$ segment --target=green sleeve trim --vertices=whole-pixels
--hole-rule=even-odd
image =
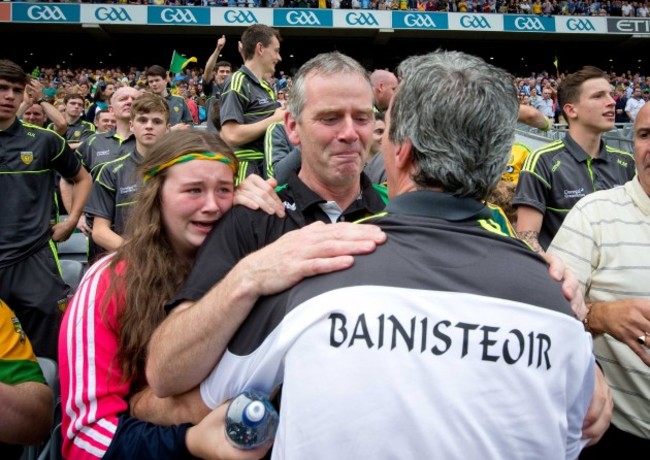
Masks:
[[[0,359],[0,382],[11,385],[29,382],[36,382],[46,384],[46,382],[38,362],[26,360],[6,360]]]

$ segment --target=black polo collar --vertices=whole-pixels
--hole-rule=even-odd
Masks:
[[[386,207],[386,211],[390,214],[401,214],[443,219],[449,221],[462,221],[470,219],[479,219],[481,218],[490,219],[492,216],[485,204],[472,198],[460,197],[456,197],[444,192],[424,191],[415,191],[400,195],[392,199]]]
[[[583,148],[567,133],[563,141],[566,149],[573,158],[578,162],[585,162],[592,157],[585,152]],[[597,160],[607,162],[609,161],[608,155],[604,141],[601,139],[600,143],[600,147],[598,157],[593,160]]]

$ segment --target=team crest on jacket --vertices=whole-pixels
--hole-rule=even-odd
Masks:
[[[33,152],[29,151],[25,151],[20,153],[20,157],[22,162],[26,165],[30,165],[32,163],[33,159]]]
[[[81,134],[81,131],[75,131],[73,135],[74,138],[79,138]]]
[[[176,107],[173,108],[175,112],[179,112],[180,108],[176,106]]]
[[[15,333],[17,333],[20,337],[20,344],[24,344],[26,340],[26,336],[23,329],[21,324],[17,317],[13,316],[11,319],[14,329]]]

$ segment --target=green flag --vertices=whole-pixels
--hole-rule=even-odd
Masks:
[[[190,62],[198,62],[196,57],[187,58],[178,53],[174,50],[169,70],[171,74],[172,73],[178,73],[182,71]]]
[[[37,78],[40,76],[40,68],[38,66],[31,72],[32,77]]]

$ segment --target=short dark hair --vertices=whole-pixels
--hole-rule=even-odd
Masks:
[[[574,103],[578,101],[581,95],[582,89],[582,85],[585,81],[593,79],[603,79],[608,80],[607,74],[602,70],[593,66],[585,66],[580,70],[567,76],[560,84],[557,90],[559,103],[562,110],[562,114],[567,122],[569,124],[569,118],[563,108],[565,104]]]
[[[147,78],[151,76],[159,76],[164,79],[167,77],[167,73],[165,69],[161,66],[157,65],[153,65],[148,68],[146,72],[146,76]]]
[[[64,103],[67,104],[70,100],[77,99],[78,99],[82,101],[82,103],[84,102],[84,98],[81,94],[75,93],[67,93],[64,97]]]
[[[269,46],[274,36],[278,41],[282,41],[278,30],[263,24],[255,24],[248,27],[243,33],[241,37],[242,49],[243,56],[246,61],[253,58],[255,54],[255,50],[257,43],[261,43],[265,47]]]
[[[231,69],[232,69],[232,65],[230,62],[224,61],[220,61],[215,64],[214,71],[217,71],[219,67],[228,67]]]
[[[22,68],[17,64],[10,60],[2,59],[0,62],[0,78],[11,83],[15,83],[23,85],[27,85],[30,81],[30,76],[26,74]]]

